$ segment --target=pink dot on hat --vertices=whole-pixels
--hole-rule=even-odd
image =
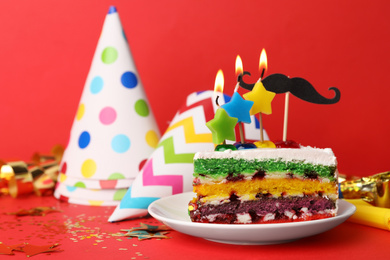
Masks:
[[[99,119],[101,123],[105,125],[109,125],[111,124],[116,120],[117,114],[115,109],[111,107],[106,107],[102,109],[99,114]]]
[[[99,183],[101,188],[104,189],[115,189],[117,184],[117,180],[100,180]]]

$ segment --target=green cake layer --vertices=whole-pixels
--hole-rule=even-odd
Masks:
[[[320,177],[329,179],[331,181],[335,181],[335,176],[336,166],[316,165],[309,163],[303,163],[300,161],[290,161],[288,162],[276,159],[260,160],[255,159],[253,160],[248,160],[232,158],[221,158],[217,159],[215,158],[203,159],[199,158],[194,161],[194,177],[201,177],[205,175],[212,178],[223,178],[233,174],[233,176],[241,174],[263,171],[268,173],[287,172],[296,175],[302,176],[310,174],[316,174]]]

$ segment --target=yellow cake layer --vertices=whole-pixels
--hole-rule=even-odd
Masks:
[[[293,178],[295,179],[268,179],[230,182],[217,184],[201,184],[193,187],[194,192],[199,196],[224,197],[228,197],[234,193],[239,197],[241,196],[252,197],[248,199],[255,199],[255,195],[259,193],[266,194],[270,194],[276,197],[283,195],[295,196],[316,194],[320,192],[325,195],[330,194],[337,194],[338,188],[337,184],[334,182],[321,182],[317,180],[302,180]]]

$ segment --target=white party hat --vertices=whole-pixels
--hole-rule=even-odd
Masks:
[[[112,204],[118,204],[121,198],[118,194],[123,194],[123,189],[129,187],[141,168],[143,164],[157,146],[160,134],[138,73],[116,8],[112,6],[106,16],[102,30],[85,84],[75,119],[70,134],[70,138],[62,159],[60,173],[55,194],[57,198],[71,202],[83,201],[82,204],[99,205],[107,205],[102,198],[104,198]],[[97,195],[93,196],[90,188]],[[99,199],[92,201],[94,197]],[[107,194],[116,194],[112,196]]]

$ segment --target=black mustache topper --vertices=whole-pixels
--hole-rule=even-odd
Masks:
[[[317,92],[315,88],[307,80],[298,77],[290,78],[282,74],[273,74],[261,80],[266,90],[273,92],[277,94],[289,92],[295,96],[303,100],[311,103],[320,104],[332,104],[337,103],[340,99],[340,90],[335,87],[331,87],[327,90],[333,90],[335,94],[333,98],[328,99]],[[251,91],[255,84],[249,84],[244,82],[243,77],[245,75],[252,75],[248,72],[243,72],[243,74],[239,76],[238,80],[240,84],[239,85],[245,89]]]

